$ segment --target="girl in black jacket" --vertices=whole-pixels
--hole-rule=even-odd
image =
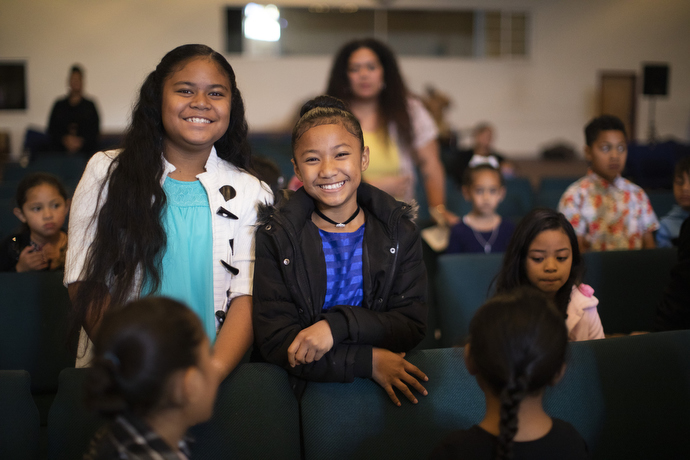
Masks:
[[[412,220],[413,208],[377,189],[361,182],[361,174],[368,166],[369,156],[359,123],[338,99],[322,95],[302,106],[301,118],[293,130],[292,141],[294,170],[304,186],[272,208],[266,209],[256,236],[253,321],[256,348],[265,360],[284,367],[293,375],[305,380],[333,382],[351,382],[356,377],[371,378],[381,385],[395,404],[401,405],[393,389],[397,388],[413,403],[418,402],[408,386],[426,396],[426,391],[420,382],[428,380],[424,373],[404,359],[405,354],[423,339],[426,326],[426,275],[419,232]]]

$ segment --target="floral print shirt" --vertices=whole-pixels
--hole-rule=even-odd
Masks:
[[[570,185],[560,199],[558,210],[563,213],[573,226],[577,235],[583,237],[589,244],[592,251],[642,249],[644,233],[659,229],[659,224],[646,193],[638,186],[619,176],[611,183],[590,170],[587,175]]]

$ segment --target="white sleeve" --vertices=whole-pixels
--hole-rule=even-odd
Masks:
[[[419,99],[412,97],[408,98],[408,110],[413,130],[414,137],[413,142],[414,148],[418,149],[437,139],[438,135],[438,130],[436,123],[422,103]]]
[[[81,279],[83,269],[89,249],[95,237],[97,216],[106,197],[107,191],[107,186],[106,182],[110,165],[118,152],[114,151],[96,153],[89,161],[75,192],[70,209],[68,235],[68,248],[66,256],[64,282],[65,286]]]

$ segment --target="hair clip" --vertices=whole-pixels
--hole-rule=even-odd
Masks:
[[[232,266],[226,262],[222,260],[220,260],[220,262],[228,272],[229,272],[236,276],[237,274],[238,276],[239,271],[238,269]]]
[[[221,206],[217,211],[217,214],[223,216],[223,217],[233,219],[237,221],[238,217],[232,213]]]
[[[111,362],[113,366],[117,369],[120,367],[120,361],[114,353],[110,352],[105,352],[103,355],[103,359],[104,359]]]
[[[223,185],[219,190],[220,192],[223,196],[226,202],[227,201],[228,201],[236,196],[236,191],[233,186],[227,185]]]
[[[482,165],[488,165],[498,170],[500,167],[499,163],[495,156],[490,156],[474,155],[469,162],[468,167],[473,168]]]

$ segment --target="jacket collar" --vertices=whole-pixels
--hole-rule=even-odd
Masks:
[[[384,192],[366,183],[361,183],[357,191],[357,200],[361,207],[386,225],[390,229],[395,223],[397,216],[402,215],[413,221],[416,219],[417,203],[408,204],[398,201]],[[259,223],[265,223],[275,214],[280,215],[282,219],[290,223],[293,229],[301,228],[310,217],[315,208],[314,200],[307,194],[303,187],[292,193],[288,192],[276,200],[275,206],[265,207],[259,213]]]
[[[201,173],[195,177],[198,178],[205,174],[214,174],[218,170],[220,162],[221,161],[216,152],[215,146],[213,146],[210,153],[205,166],[205,172]],[[171,172],[175,171],[176,167],[165,158],[163,154],[161,154],[162,162],[163,160],[164,170],[163,174],[161,178],[161,187],[165,180]]]

